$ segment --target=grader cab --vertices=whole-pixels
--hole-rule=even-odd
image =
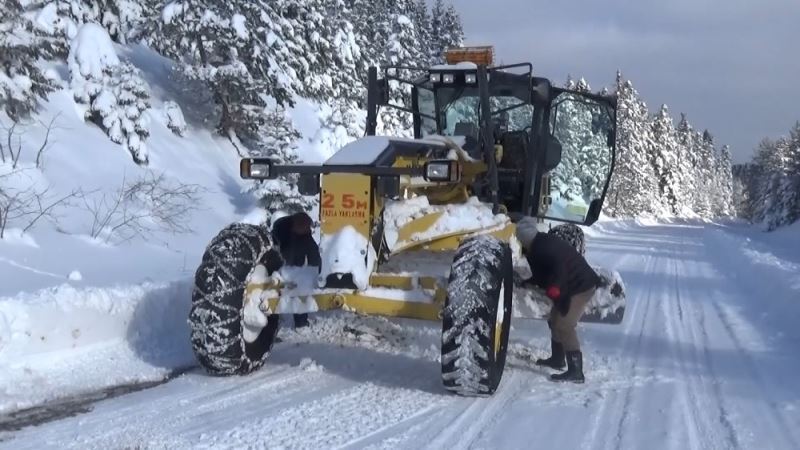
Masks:
[[[279,315],[342,309],[364,314],[442,321],[442,378],[445,388],[463,395],[491,395],[497,388],[503,373],[511,317],[516,303],[545,302],[536,290],[520,284],[526,264],[514,237],[514,218],[533,215],[544,221],[566,223],[551,229],[583,250],[583,232],[575,225],[590,225],[598,219],[614,165],[616,99],[611,96],[565,90],[533,75],[531,63],[493,67],[491,47],[453,49],[446,54],[448,64],[426,68],[393,67],[369,68],[366,136],[343,147],[321,165],[278,165],[267,159],[244,158],[240,164],[243,179],[268,179],[296,173],[319,199],[320,240],[317,265],[288,266],[279,255],[294,243],[282,242],[280,252],[265,226],[236,224],[222,231],[209,246],[197,275],[190,320],[193,347],[201,364],[213,374],[245,374],[263,365],[277,332]],[[619,278],[601,271],[610,299],[594,301],[586,320],[619,323],[624,311],[624,293]],[[405,112],[411,119],[413,139],[377,135],[382,114],[390,110]],[[304,212],[274,221],[296,221]]]

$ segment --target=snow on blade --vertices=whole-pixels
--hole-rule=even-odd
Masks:
[[[420,196],[405,200],[387,201],[384,214],[385,234],[387,245],[392,250],[417,241],[422,241],[441,235],[464,231],[473,231],[481,229],[499,227],[508,223],[508,217],[502,214],[495,215],[489,206],[481,202],[475,197],[470,198],[466,203],[460,204],[431,205],[426,197]],[[427,230],[412,235],[409,242],[398,242],[400,229],[408,223],[425,215],[442,212],[441,217]]]

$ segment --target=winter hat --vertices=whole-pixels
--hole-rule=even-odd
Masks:
[[[537,219],[528,216],[521,219],[516,225],[516,236],[523,248],[528,249],[539,231]]]

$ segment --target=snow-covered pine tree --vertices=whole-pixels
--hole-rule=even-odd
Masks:
[[[429,34],[431,40],[428,48],[429,56],[429,60],[432,65],[443,63],[444,61],[443,55],[442,32],[443,21],[445,12],[445,5],[443,0],[435,0],[431,8],[431,12]]]
[[[708,130],[704,130],[703,134],[699,135],[699,139],[695,138],[695,143],[696,165],[694,168],[694,174],[696,181],[696,192],[694,196],[694,202],[690,205],[694,212],[702,217],[707,218],[713,217],[713,201],[716,194],[716,181],[714,177],[715,155],[716,151],[714,146],[713,137]]]
[[[765,190],[767,198],[765,205],[766,210],[765,217],[765,225],[769,231],[791,223],[796,219],[794,215],[798,196],[794,182],[795,175],[791,173],[789,164],[792,151],[792,136],[783,136],[775,142],[776,154],[776,169],[771,171],[771,175]]]
[[[659,111],[653,118],[651,124],[652,139],[649,146],[649,157],[658,181],[658,192],[663,205],[667,207],[670,214],[680,216],[684,215],[686,203],[683,201],[682,190],[675,172],[678,167],[678,147],[673,120],[669,114],[669,108],[663,104]]]
[[[729,145],[723,145],[716,159],[715,172],[714,178],[716,182],[715,215],[715,217],[722,217],[734,215],[733,196],[732,158]]]
[[[420,41],[417,28],[412,20],[415,4],[413,0],[402,0],[392,4],[389,16],[389,37],[385,47],[384,65],[411,66],[422,65],[427,59],[419,45]],[[393,108],[383,108],[380,112],[378,119],[378,134],[410,137],[412,133],[412,119],[411,115]],[[389,80],[390,95],[390,102],[397,105],[410,105],[410,86]],[[406,70],[393,70],[392,73],[397,75],[401,78],[408,79],[419,75]]]
[[[732,166],[732,205],[733,211],[737,217],[743,218],[752,221],[753,217],[753,194],[755,191],[755,178],[754,173],[757,165],[750,163],[744,164],[736,164]]]
[[[676,137],[678,145],[677,150],[677,165],[676,176],[686,195],[685,200],[687,204],[692,210],[697,211],[697,207],[705,195],[699,186],[707,181],[698,175],[699,141],[699,137],[689,122],[685,114],[681,112],[681,118],[676,128]]]
[[[45,75],[36,62],[41,58],[51,58],[57,51],[56,44],[33,28],[32,24],[24,18],[25,9],[22,2],[15,0],[1,0],[0,5],[0,106],[12,120],[18,120],[27,115],[36,108],[39,99],[43,98],[55,88],[54,82]]]
[[[649,115],[646,105],[640,98],[631,81],[623,79],[622,74],[617,72],[617,94],[618,98],[617,121],[617,150],[616,165],[608,195],[608,212],[614,216],[637,216],[645,214],[662,215],[662,210],[654,169],[648,157],[648,153],[651,143],[651,130],[649,124]]]
[[[437,1],[433,6],[432,15],[432,34],[431,38],[432,46],[432,58],[434,63],[444,63],[444,53],[448,48],[461,46],[463,43],[464,35],[463,28],[459,14],[453,5],[449,4],[445,6],[441,4]],[[439,19],[435,30],[433,22],[438,18]]]
[[[800,121],[797,121],[790,131],[789,138],[789,144],[787,158],[787,172],[789,179],[789,186],[791,198],[787,200],[788,206],[787,223],[790,224],[800,220]]]
[[[212,93],[220,115],[216,130],[236,143],[238,139],[257,139],[259,130],[265,123],[264,108],[269,97],[281,104],[291,103],[294,84],[307,75],[296,71],[301,65],[295,58],[299,53],[292,46],[294,42],[285,38],[293,33],[292,23],[285,20],[274,7],[285,6],[264,1],[251,2],[242,0],[219,2],[208,0],[171,1],[163,9],[160,22],[148,34],[150,43],[163,54],[179,62],[176,67],[187,79],[205,84]]]
[[[149,135],[149,122],[145,112],[149,105],[149,89],[133,66],[119,60],[109,36],[102,26],[88,22],[79,28],[71,44],[68,59],[68,64],[70,71],[70,84],[76,101],[87,106],[84,118],[94,123],[106,132],[111,140],[122,145],[138,164],[146,164],[148,160],[148,153],[144,142]]]
[[[433,53],[432,26],[430,13],[426,0],[415,0],[413,7],[412,20],[416,29],[419,41],[418,46],[420,49],[422,60],[418,63],[424,67],[434,64],[434,60],[429,57]]]
[[[251,155],[257,157],[271,158],[275,163],[288,164],[297,162],[296,145],[299,134],[294,128],[283,107],[276,105],[265,110],[264,127],[265,131],[258,142],[252,145]],[[315,199],[304,196],[298,191],[297,185],[298,175],[282,175],[275,179],[251,182],[247,190],[255,195],[259,199],[259,203],[269,212],[283,211],[290,213],[309,210]]]
[[[754,194],[753,217],[753,222],[766,224],[773,222],[773,217],[777,209],[777,195],[782,175],[784,171],[784,157],[782,153],[786,147],[783,142],[784,138],[774,141],[765,138],[759,145],[753,162],[758,166],[756,177],[756,185]]]
[[[54,36],[60,36],[64,41],[64,50],[70,40],[74,38],[79,27],[86,23],[98,23],[105,28],[113,41],[124,44],[131,38],[136,38],[140,26],[147,20],[153,18],[155,13],[161,2],[157,0],[45,0],[32,3],[32,9],[37,10],[35,23],[43,30]]]

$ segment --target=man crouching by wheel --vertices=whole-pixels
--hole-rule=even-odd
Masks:
[[[540,231],[535,219],[531,217],[524,217],[517,224],[517,238],[521,243],[523,253],[530,265],[532,276],[527,282],[539,286],[554,303],[547,322],[551,332],[551,356],[546,359],[538,359],[535,364],[559,370],[567,366],[567,370],[563,373],[551,375],[549,380],[583,383],[584,379],[582,355],[576,329],[577,324],[600,283],[600,278],[583,257],[573,246],[556,236]]]

